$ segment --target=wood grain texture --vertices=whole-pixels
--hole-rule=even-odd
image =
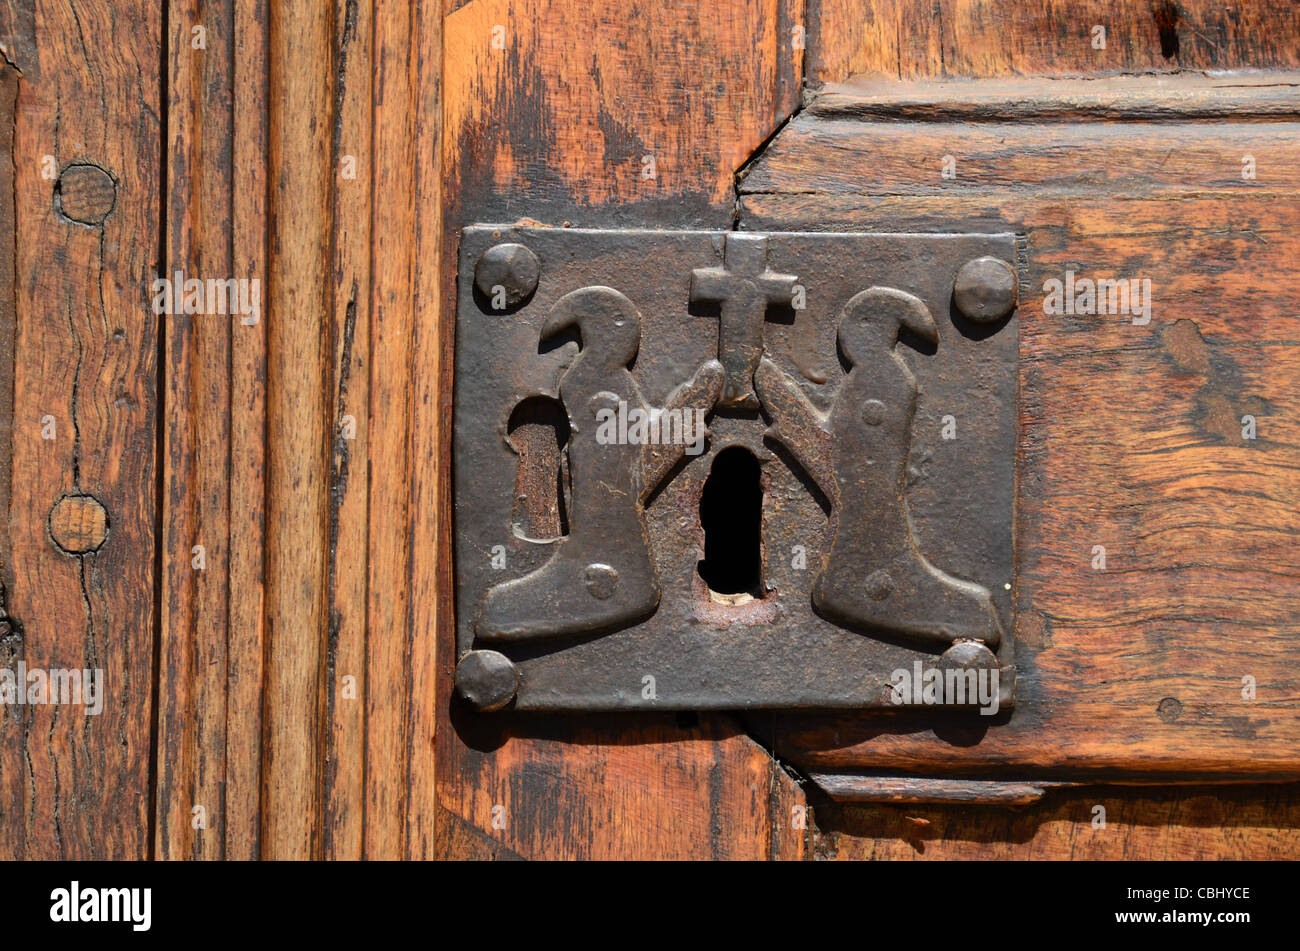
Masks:
[[[436,744],[443,694],[439,682],[439,631],[454,632],[454,622],[447,612],[452,592],[437,589],[450,572],[449,494],[450,388],[440,389],[447,374],[450,340],[446,334],[448,272],[444,272],[446,206],[449,200],[444,117],[445,21],[439,14],[440,0],[417,0],[412,50],[408,57],[414,68],[414,185],[413,296],[411,312],[411,346],[404,376],[385,376],[375,401],[407,402],[404,423],[410,427],[408,477],[374,524],[397,532],[408,526],[406,543],[393,554],[407,559],[405,568],[378,558],[373,563],[386,587],[372,586],[378,597],[389,591],[390,604],[404,603],[410,613],[406,628],[410,676],[406,753],[405,849],[410,858],[429,858],[438,850],[439,837]],[[399,613],[381,627],[382,636],[395,640]],[[395,424],[390,417],[384,428],[387,434]],[[404,473],[393,471],[389,477],[397,481]],[[393,328],[399,336],[405,325]]]
[[[330,521],[328,478],[331,446],[329,316],[332,303],[331,168],[331,82],[333,59],[334,9],[323,4],[289,0],[270,5],[269,60],[269,166],[271,170],[268,215],[270,227],[267,385],[266,586],[267,640],[263,711],[262,848],[266,858],[319,858],[323,854],[322,773],[328,722],[326,718],[328,627],[326,540]]]
[[[798,103],[802,56],[790,30],[803,20],[802,2],[744,0],[719,6],[628,4],[603,0],[595,5],[562,0],[473,0],[446,16],[444,89],[448,172],[457,189],[472,200],[479,221],[507,221],[523,216],[590,223],[594,214],[631,221],[653,208],[685,227],[728,205],[735,172]]]
[[[248,860],[261,857],[262,700],[266,635],[265,591],[266,387],[267,335],[266,294],[269,236],[266,227],[268,188],[268,30],[265,0],[235,0],[232,34],[238,55],[233,79],[231,160],[233,181],[231,234],[233,271],[263,282],[263,316],[253,325],[241,325],[231,338],[231,384],[229,533],[233,542],[229,551],[230,601],[228,607],[227,672],[225,699],[227,729],[224,804],[226,859]]]
[[[968,805],[973,804],[994,804],[1022,805],[1037,802],[1050,789],[1057,785],[1049,782],[1029,783],[999,779],[985,780],[957,778],[928,778],[908,776],[870,776],[855,774],[811,773],[808,778],[819,789],[838,803],[878,802]]]
[[[329,597],[326,702],[328,734],[323,773],[324,855],[332,859],[360,859],[364,853],[365,809],[368,559],[357,556],[368,548],[369,428],[367,424],[370,390],[370,303],[364,292],[371,284],[372,236],[371,226],[372,106],[373,35],[372,4],[341,0],[335,4],[332,73],[336,78],[330,160],[333,261],[329,329],[331,343],[329,517],[327,564]]]
[[[170,858],[219,858],[223,853],[227,659],[229,574],[229,499],[230,353],[233,318],[217,314],[177,314],[165,317],[164,484],[161,570],[163,603],[159,633],[158,737],[165,750],[157,759],[157,854]],[[224,280],[234,274],[229,242],[215,225],[233,218],[230,166],[207,143],[229,141],[231,115],[227,103],[233,65],[225,55],[231,40],[230,6],[215,16],[197,3],[178,3],[169,9],[167,188],[168,239],[162,275]],[[200,40],[191,32],[196,26],[208,33]]]
[[[0,608],[0,663],[13,670],[22,652],[21,624],[8,616],[8,593],[14,586],[13,553],[9,529],[13,473],[15,343],[17,334],[15,269],[17,245],[15,222],[15,194],[12,162],[0,162],[0,253],[0,440],[0,557],[0,582],[5,596]],[[25,833],[22,821],[25,793],[22,783],[12,778],[23,771],[23,719],[6,706],[0,715],[0,857],[11,859],[23,855]],[[13,155],[15,114],[19,80],[17,70],[7,65],[0,70],[0,155]]]
[[[809,5],[808,79],[811,83],[838,82],[859,74],[879,74],[897,78],[988,78],[1009,75],[1095,76],[1186,69],[1294,68],[1300,65],[1300,10],[1249,1],[1186,0],[1133,3],[1126,0],[1012,0],[995,4],[980,0],[820,0]],[[1105,27],[1105,48],[1094,48],[1094,27]]]
[[[27,70],[19,79],[13,119],[14,289],[12,479],[4,560],[8,618],[3,647],[6,666],[102,670],[103,711],[98,716],[64,705],[7,707],[0,754],[1,854],[29,858],[142,858],[149,854],[151,685],[154,621],[155,469],[158,321],[149,307],[149,282],[159,256],[160,176],[159,82],[161,25],[156,4],[42,1],[7,10],[6,43],[15,24],[33,45],[9,48]],[[56,501],[67,495],[91,495],[107,512],[107,540],[94,551],[72,555],[55,548],[47,520]],[[59,176],[70,169],[71,210],[87,224],[62,212]],[[92,176],[113,187],[83,190]]]
[[[410,825],[420,828],[417,857],[432,850],[432,700],[411,702],[415,674],[407,591],[410,527],[409,411],[415,221],[420,208],[437,222],[440,22],[419,25],[408,7],[342,0],[322,15],[312,72],[269,89],[269,23],[261,0],[233,0],[223,6],[177,6],[171,22],[169,252],[174,265],[198,276],[258,277],[268,289],[264,317],[253,324],[216,316],[180,317],[169,327],[165,528],[174,557],[163,564],[165,603],[158,745],[158,855],[166,857],[405,857]],[[203,572],[191,569],[190,537],[199,531],[207,540]],[[192,806],[205,805],[207,830],[193,829]],[[192,49],[191,30],[206,27],[206,50]],[[419,153],[426,196],[413,203]],[[302,325],[274,319],[291,302]],[[267,274],[268,238],[278,258],[275,272]],[[418,90],[429,118],[412,113]],[[296,55],[282,35],[279,56]],[[267,637],[279,618],[279,642]],[[278,188],[268,206],[267,180]]]
[[[371,364],[368,369],[371,400],[369,420],[371,480],[368,512],[368,619],[366,720],[365,855],[370,858],[428,858],[431,852],[433,800],[431,755],[433,698],[418,693],[419,651],[433,652],[413,625],[409,575],[413,542],[411,500],[411,393],[413,365],[420,352],[414,334],[422,310],[417,292],[417,261],[438,259],[440,183],[437,140],[441,116],[438,94],[441,36],[441,18],[415,5],[376,9],[375,54],[382,67],[374,73],[373,274],[369,291]],[[437,321],[436,305],[429,319]]]
[[[32,82],[40,77],[40,61],[36,38],[36,26],[35,5],[27,0],[5,0],[0,5],[0,50],[7,66]]]
[[[527,732],[507,729],[469,714],[450,727],[466,745],[455,747],[449,779],[439,787],[441,804],[479,834],[473,838],[523,858],[568,859],[799,859],[803,853],[804,831],[796,827],[806,806],[800,788],[735,722],[723,716],[701,717],[693,726],[670,716],[634,718],[619,732],[602,725],[536,725]],[[463,851],[465,835],[445,834],[440,858],[472,857],[476,850]]]
[[[1283,197],[1300,183],[1300,171],[1293,166],[1295,124],[1243,123],[1225,138],[1222,125],[1199,122],[1165,123],[1155,133],[1150,125],[1128,122],[1105,129],[1103,142],[1086,143],[1074,131],[1077,121],[995,122],[929,122],[919,125],[886,120],[864,123],[851,120],[803,121],[801,116],[767,153],[772,161],[762,163],[745,179],[744,192],[816,191],[831,194],[910,195],[965,199],[1003,189],[1029,195],[1077,196],[1097,204],[1098,193],[1144,196],[1159,192],[1161,200],[1213,192],[1255,200],[1257,195]],[[1242,179],[1242,157],[1250,154],[1267,168],[1266,181]],[[870,163],[870,178],[846,178],[840,166],[824,163],[829,156],[843,163]],[[942,178],[943,156],[952,156],[957,164],[957,180]],[[1177,155],[1177,161],[1161,162],[1152,158],[1160,144]],[[1080,161],[1085,153],[1096,161]]]
[[[970,82],[923,80],[899,81],[864,75],[842,83],[827,83],[806,105],[805,115],[829,119],[877,119],[896,118],[931,121],[1005,121],[1034,122],[1085,119],[1093,121],[1187,120],[1207,123],[1226,120],[1239,124],[1294,116],[1299,78],[1294,71],[1252,70],[1243,72],[1153,74],[1072,79],[1055,77],[1039,79],[999,78]]]
[[[165,317],[164,471],[158,685],[156,854],[163,858],[252,858],[258,854],[261,697],[263,504],[262,436],[264,431],[265,327],[263,320],[265,189],[265,26],[259,6],[246,0],[221,4],[179,3],[168,9],[167,252],[161,271],[169,278],[249,281],[251,312],[176,314]]]
[[[1289,222],[1297,215],[1300,127],[1286,115],[1226,128],[1187,120],[1009,124],[994,103],[978,123],[858,121],[801,116],[784,131],[742,186],[743,228],[841,227],[851,230],[1014,230],[1027,236],[1027,268],[1022,282],[1017,547],[1018,706],[1006,725],[940,725],[866,717],[832,723],[792,717],[778,729],[777,754],[816,771],[884,770],[1024,779],[1146,773],[1274,777],[1300,774],[1293,647],[1300,624],[1300,568],[1293,553],[1300,528],[1300,435],[1297,255]],[[1045,315],[1044,282],[1069,270],[1081,276],[1149,278],[1154,294],[1150,324],[1137,327],[1127,315]],[[1260,173],[1253,181],[1241,178],[1244,154],[1254,154]],[[1255,417],[1259,438],[1243,439],[1242,416]],[[1106,570],[1092,567],[1093,545],[1106,548]],[[956,178],[942,177],[942,156],[955,158]],[[1243,698],[1243,677],[1254,677],[1258,694]],[[853,173],[870,161],[872,176]]]
[[[1126,860],[1180,859],[1202,861],[1261,859],[1293,859],[1300,854],[1300,790],[1294,785],[1244,787],[1176,787],[1157,789],[1106,787],[1050,792],[1040,803],[1018,808],[1000,806],[870,805],[818,805],[812,854],[817,859],[858,860]],[[1104,827],[1095,826],[1097,805],[1104,809]]]

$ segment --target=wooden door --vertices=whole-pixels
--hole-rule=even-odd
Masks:
[[[0,221],[14,251],[0,258],[0,415],[4,430],[0,668],[101,670],[103,710],[6,703],[0,723],[0,855],[24,858],[1292,858],[1300,851],[1295,658],[1300,650],[1300,459],[1295,220],[1300,170],[1300,12],[1286,5],[1116,0],[729,0],[723,4],[512,0],[169,0],[168,4],[41,0],[0,4],[0,147]],[[1015,466],[1015,712],[987,730],[841,711],[482,715],[456,701],[454,344],[460,235],[477,223],[550,228],[1014,234],[1020,287]],[[1149,281],[1125,310],[1055,306],[1051,281]]]

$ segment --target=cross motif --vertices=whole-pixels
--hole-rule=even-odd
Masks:
[[[725,372],[725,385],[719,406],[755,410],[760,406],[753,388],[753,376],[763,351],[762,328],[768,306],[791,303],[797,276],[770,271],[767,266],[767,240],[765,236],[732,232],[726,235],[723,266],[693,269],[690,300],[721,304],[718,355]]]

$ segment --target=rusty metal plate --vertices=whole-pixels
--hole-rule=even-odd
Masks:
[[[1016,236],[1009,234],[873,234],[617,231],[478,226],[465,229],[460,248],[453,420],[458,696],[480,710],[558,711],[901,708],[941,704],[985,714],[1013,703],[1013,517],[1018,337]]]

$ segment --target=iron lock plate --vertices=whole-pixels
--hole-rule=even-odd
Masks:
[[[969,711],[1010,706],[1014,695],[1013,526],[1019,275],[1014,234],[885,234],[599,230],[474,225],[460,239],[455,355],[453,442],[458,695],[480,710],[560,711],[901,708],[943,703]],[[711,557],[749,557],[709,522],[710,499],[737,499],[759,497],[749,543],[756,574],[741,591],[715,591],[702,569]],[[975,695],[975,677],[948,671],[980,671],[998,699]]]

